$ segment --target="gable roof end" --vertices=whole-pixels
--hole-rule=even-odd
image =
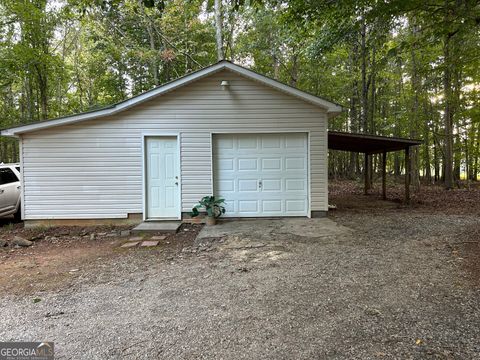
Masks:
[[[303,100],[325,109],[330,118],[342,112],[342,107],[339,105],[295,88],[225,60],[189,74],[124,101],[111,106],[96,110],[73,115],[5,129],[0,132],[0,135],[17,137],[20,134],[58,126],[71,124],[87,120],[113,115],[156,97],[184,86],[192,82],[226,69],[230,70],[245,77]]]

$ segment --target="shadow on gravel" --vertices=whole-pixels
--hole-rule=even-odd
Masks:
[[[0,228],[5,226],[10,225],[20,224],[23,222],[19,221],[15,221],[13,217],[13,216],[9,217],[0,218]]]

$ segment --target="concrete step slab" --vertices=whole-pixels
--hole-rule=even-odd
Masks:
[[[132,233],[151,232],[165,232],[176,233],[180,227],[182,223],[181,221],[147,221],[140,224],[133,229],[132,228]]]
[[[129,241],[131,242],[127,242],[121,245],[121,248],[129,248],[137,246],[139,243],[139,241]]]
[[[139,241],[143,240],[143,237],[141,236],[135,236],[137,237],[132,237],[128,240],[131,241]]]
[[[142,247],[154,247],[158,245],[159,241],[155,241],[147,240],[148,241],[144,241],[139,245]]]

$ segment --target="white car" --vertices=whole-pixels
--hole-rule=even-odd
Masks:
[[[21,220],[21,195],[20,168],[19,164],[6,164],[0,163],[0,217],[4,217],[14,215],[16,220]]]

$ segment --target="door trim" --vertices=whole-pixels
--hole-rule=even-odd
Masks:
[[[181,159],[181,148],[180,144],[181,140],[181,132],[143,132],[141,137],[142,157],[142,201],[143,217],[143,221],[168,220],[181,220],[182,208],[182,182]],[[177,157],[179,169],[179,178],[178,201],[179,203],[177,216],[174,218],[170,217],[160,218],[149,218],[147,212],[148,212],[147,205],[147,183],[146,174],[147,160],[146,153],[147,149],[145,145],[148,137],[175,137],[177,142]]]
[[[210,176],[211,184],[211,188],[212,196],[215,192],[214,185],[213,152],[213,135],[233,135],[250,134],[254,135],[269,134],[286,134],[290,133],[295,134],[307,134],[307,195],[308,199],[307,210],[306,218],[312,218],[311,201],[311,134],[310,130],[277,130],[273,131],[259,130],[250,130],[234,131],[226,130],[224,131],[210,131],[210,157],[211,171]],[[328,197],[328,190],[327,195]]]

